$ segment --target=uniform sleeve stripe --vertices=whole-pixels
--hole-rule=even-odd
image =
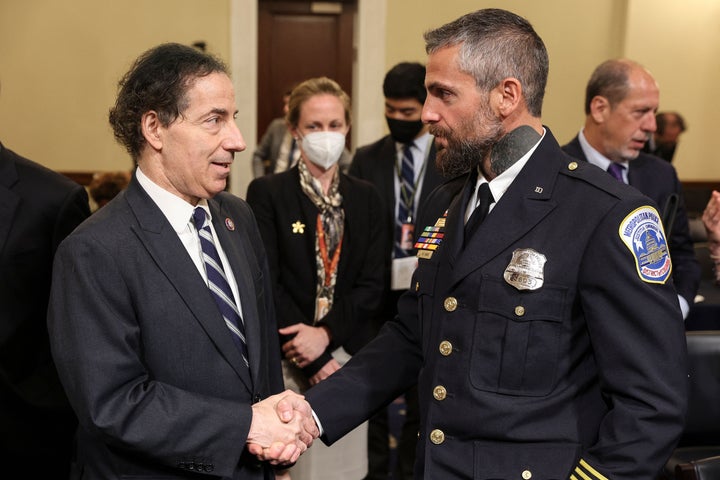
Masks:
[[[578,478],[573,474],[570,475],[570,480],[578,480]]]
[[[609,480],[609,479],[601,474],[597,471],[585,461],[582,459],[580,459],[580,466],[581,466],[597,479],[600,480]],[[577,472],[577,467],[576,470]]]
[[[593,480],[581,470],[579,466],[575,468],[575,472],[581,477],[585,480]]]

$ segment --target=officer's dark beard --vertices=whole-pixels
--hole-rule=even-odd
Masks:
[[[437,152],[436,163],[446,178],[452,178],[470,171],[478,166],[482,160],[486,158],[503,135],[503,129],[501,120],[493,117],[487,112],[479,112],[473,121],[462,123],[457,130],[446,129],[436,125],[431,125],[428,130],[433,135],[447,139],[447,147]],[[478,135],[472,138],[467,137],[473,134]]]

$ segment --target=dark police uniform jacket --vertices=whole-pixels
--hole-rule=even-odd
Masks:
[[[701,269],[695,255],[693,242],[691,237],[681,184],[674,167],[670,163],[652,155],[641,152],[637,158],[628,162],[628,178],[629,184],[654,201],[660,209],[665,209],[670,196],[674,194],[678,196],[678,204],[672,225],[668,233],[669,243],[673,266],[673,281],[678,293],[692,306],[700,283]],[[580,160],[587,161],[577,135],[573,140],[561,148],[567,153]]]
[[[462,246],[464,210],[475,182],[475,174],[444,184],[430,198],[440,215],[452,197],[445,221],[429,220],[440,243],[429,258],[420,258],[411,290],[400,299],[398,319],[387,323],[378,337],[341,370],[305,395],[324,426],[324,441],[333,442],[419,377],[421,424],[415,470],[416,479],[652,479],[667,459],[682,429],[686,404],[685,345],[683,325],[676,294],[669,276],[669,256],[657,213],[650,200],[586,162],[577,162],[562,152],[548,130],[543,140],[467,245]]]

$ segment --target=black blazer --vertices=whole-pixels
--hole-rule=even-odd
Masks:
[[[380,198],[373,186],[366,182],[341,174],[339,190],[343,198],[343,208],[345,212],[345,227],[332,308],[320,323],[330,328],[332,339],[325,353],[303,371],[310,377],[331,359],[331,352],[341,346],[352,355],[372,337],[373,332],[370,318],[379,304],[384,283],[385,231],[383,222],[377,220],[381,210]],[[301,190],[298,166],[289,171],[256,179],[248,186],[247,199],[255,214],[268,254],[279,326],[283,327],[298,323],[313,324],[317,279],[315,243],[317,208]]]
[[[251,403],[281,391],[283,387],[269,273],[262,241],[247,203],[224,191],[208,201],[213,223],[238,285],[247,339],[250,369],[246,367],[205,282],[166,217],[134,177],[127,189],[96,213],[60,245],[56,257],[48,320],[52,349],[64,387],[79,418],[77,478],[89,479],[152,478],[197,478],[198,472],[232,479],[255,480],[272,478],[270,468],[249,457],[244,448],[252,418]]]
[[[672,194],[677,194],[679,199],[676,215],[669,236],[669,241],[673,270],[673,279],[677,292],[692,306],[700,283],[701,269],[695,255],[682,192],[682,188],[675,169],[670,163],[652,155],[641,152],[637,158],[629,162],[628,177],[629,184],[654,201],[657,205],[662,216],[668,197]],[[572,141],[562,147],[565,152],[580,160],[587,161],[577,136]]]
[[[46,323],[46,317],[53,257],[59,242],[90,214],[87,195],[84,188],[63,176],[18,155],[0,144],[0,426],[0,460],[25,465],[34,458],[37,462],[30,466],[37,475],[66,479],[69,469],[71,447],[76,421],[58,379],[50,353]]]

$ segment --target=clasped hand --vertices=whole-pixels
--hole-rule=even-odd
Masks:
[[[312,443],[319,434],[318,428],[312,416],[310,405],[305,401],[304,397],[289,390],[270,397],[252,406],[252,419],[247,441],[248,451],[263,461],[268,461],[274,465],[281,465],[296,462],[299,457]]]

